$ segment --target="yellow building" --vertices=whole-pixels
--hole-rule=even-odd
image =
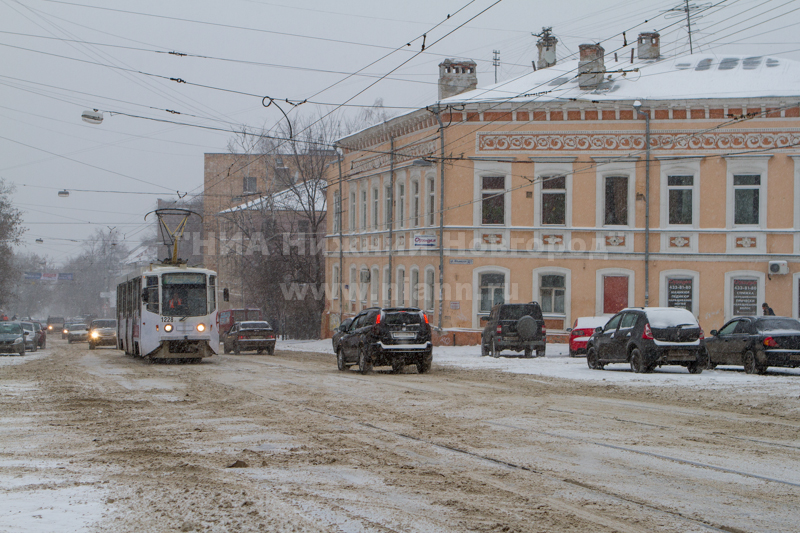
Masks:
[[[449,328],[476,328],[495,302],[538,300],[544,309],[549,333],[564,332],[578,316],[609,315],[627,306],[681,306],[691,309],[707,332],[733,316],[759,314],[764,300],[780,315],[798,316],[800,265],[800,106],[800,64],[781,58],[698,54],[667,58],[660,55],[658,34],[642,34],[634,45],[639,54],[614,62],[599,45],[581,45],[580,60],[561,63],[482,89],[476,88],[474,62],[447,61],[440,66],[440,96],[432,106],[409,113],[341,139],[342,162],[328,173],[328,200],[338,213],[329,219],[326,245],[329,325],[370,305],[412,305],[429,311],[433,324]]]

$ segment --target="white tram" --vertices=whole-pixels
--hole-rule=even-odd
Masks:
[[[148,358],[152,360],[181,359],[199,363],[201,358],[216,355],[219,349],[219,332],[216,326],[217,312],[217,272],[201,268],[191,268],[184,265],[166,265],[153,264],[130,273],[119,279],[117,287],[117,346],[127,354]]]

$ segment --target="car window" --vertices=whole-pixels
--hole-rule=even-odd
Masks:
[[[794,319],[783,317],[775,318],[771,317],[759,318],[756,322],[756,329],[761,332],[772,331],[791,331],[793,332],[800,331],[800,322]]]
[[[363,327],[365,323],[365,320],[366,314],[360,314],[354,319],[353,326],[351,329],[357,329]]]
[[[719,335],[729,335],[733,333],[737,326],[740,321],[736,320],[731,322],[726,325],[719,331]]]
[[[619,324],[622,317],[622,314],[620,314],[615,316],[610,320],[609,321],[604,328],[604,331],[608,331],[615,330]]]
[[[636,323],[638,317],[638,313],[625,313],[621,321],[620,325],[620,329],[627,328],[632,328]]]
[[[750,322],[747,320],[739,320],[737,326],[734,331],[735,334],[750,334]]]

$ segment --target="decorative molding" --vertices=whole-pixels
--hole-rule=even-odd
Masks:
[[[483,243],[491,245],[501,245],[503,242],[503,233],[482,233],[481,235]]]
[[[621,246],[625,246],[626,236],[624,235],[605,235],[605,245],[607,246],[616,247]]]
[[[686,248],[690,247],[691,243],[691,236],[686,236],[681,235],[677,236],[669,237],[669,248]]]
[[[590,151],[613,150],[641,150],[645,148],[645,136],[641,133],[619,132],[550,132],[546,133],[528,132],[495,132],[477,133],[476,138],[478,152],[503,152],[541,150],[553,151],[564,150],[581,150]],[[695,150],[765,149],[790,148],[800,144],[800,130],[788,129],[780,131],[705,132],[701,133],[692,130],[678,131],[663,131],[651,133],[651,149],[660,150],[688,149]]]
[[[553,246],[560,245],[564,245],[564,238],[563,234],[542,234],[542,241],[544,245]]]
[[[561,163],[566,164],[575,162],[578,158],[576,156],[558,157],[538,157],[533,156],[529,157],[530,162],[539,163],[555,163],[553,164]]]
[[[735,244],[736,248],[757,248],[757,237],[753,236],[745,236],[743,237],[735,237]]]
[[[437,140],[432,140],[409,147],[401,149],[395,152],[395,165],[414,159],[430,155],[436,152],[437,148]],[[378,169],[389,166],[391,162],[391,154],[387,153],[376,156],[358,160],[351,161],[350,166],[350,170],[354,172],[361,172]]]

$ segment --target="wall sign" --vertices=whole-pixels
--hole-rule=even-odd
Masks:
[[[438,245],[438,239],[436,235],[426,235],[418,234],[413,236],[413,247],[432,248],[436,248]]]
[[[757,315],[758,306],[757,297],[758,281],[753,279],[733,279],[733,315],[738,316]]]
[[[686,309],[692,312],[692,305],[693,279],[669,278],[667,281],[667,307],[677,307]]]
[[[469,265],[473,264],[473,259],[462,259],[453,258],[449,259],[449,264],[460,264]]]

